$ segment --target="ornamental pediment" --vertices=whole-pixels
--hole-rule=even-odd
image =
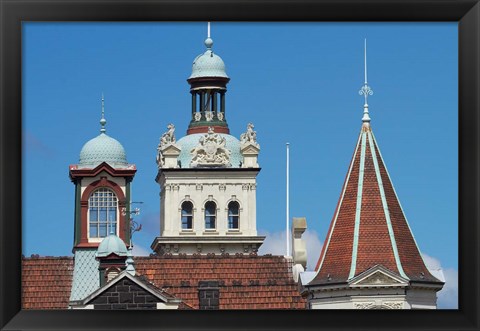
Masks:
[[[350,281],[350,285],[355,287],[356,286],[404,286],[408,285],[408,280],[400,276],[381,266],[377,266],[360,274],[354,278]]]
[[[174,144],[170,144],[162,148],[162,154],[165,155],[179,155],[180,151],[181,153],[181,149],[178,145]]]
[[[247,143],[247,144],[241,147],[241,153],[244,154],[258,154],[260,149],[256,146],[259,146],[252,143]]]

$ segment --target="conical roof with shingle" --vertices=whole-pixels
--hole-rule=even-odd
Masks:
[[[317,275],[308,285],[316,285],[340,283],[345,283],[361,273],[375,266],[380,265],[400,276],[411,281],[442,283],[432,275],[425,265],[393,186],[370,125],[370,119],[364,120],[344,184],[325,242],[316,267]]]

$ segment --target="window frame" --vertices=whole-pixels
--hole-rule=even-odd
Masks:
[[[204,205],[204,226],[206,231],[212,231],[216,230],[217,226],[217,204],[213,201],[207,201]],[[213,209],[214,211],[213,215],[207,215],[207,212],[210,210],[206,207],[209,205],[213,205]],[[207,218],[208,216],[209,220],[210,227],[207,227]],[[213,218],[213,222],[214,226],[212,228],[211,225],[211,218]]]
[[[240,229],[240,204],[236,201],[230,201],[227,206],[227,227],[228,231],[239,231]],[[235,204],[237,209],[235,214],[231,213],[232,208],[231,207],[232,204]],[[231,217],[236,217],[236,227],[231,227],[231,223],[235,222],[233,221],[235,220],[231,220]]]
[[[88,238],[96,241],[101,240],[106,237],[112,232],[111,229],[114,229],[113,233],[118,236],[119,226],[119,213],[118,209],[119,205],[119,200],[114,190],[108,187],[101,187],[96,189],[89,195],[88,200],[87,230]],[[103,225],[104,227],[105,234],[103,237]],[[95,233],[91,230],[95,227]]]
[[[181,231],[191,231],[193,230],[194,222],[194,206],[192,202],[188,200],[184,200],[186,201],[183,201],[180,207],[180,223]],[[190,214],[184,215],[184,205],[186,204],[190,204],[191,207]],[[184,221],[183,223],[184,217],[190,217],[190,227],[188,228],[184,228]]]

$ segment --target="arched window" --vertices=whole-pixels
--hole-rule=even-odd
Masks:
[[[215,229],[216,227],[216,205],[213,201],[208,201],[205,205],[205,229]]]
[[[116,234],[117,226],[117,206],[118,200],[115,194],[112,190],[105,188],[101,188],[91,193],[89,200],[89,238],[102,238],[112,233]]]
[[[233,201],[228,204],[228,229],[239,229],[239,206],[238,202],[234,201]]]
[[[190,201],[186,201],[182,203],[181,214],[181,225],[182,229],[192,229],[193,225],[193,205]]]

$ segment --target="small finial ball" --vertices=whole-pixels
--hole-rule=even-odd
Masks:
[[[107,119],[102,118],[100,121],[100,123],[103,127],[105,125],[107,121],[105,120]]]
[[[211,47],[212,49],[213,44],[213,40],[209,37],[205,40],[205,46],[210,49]]]

